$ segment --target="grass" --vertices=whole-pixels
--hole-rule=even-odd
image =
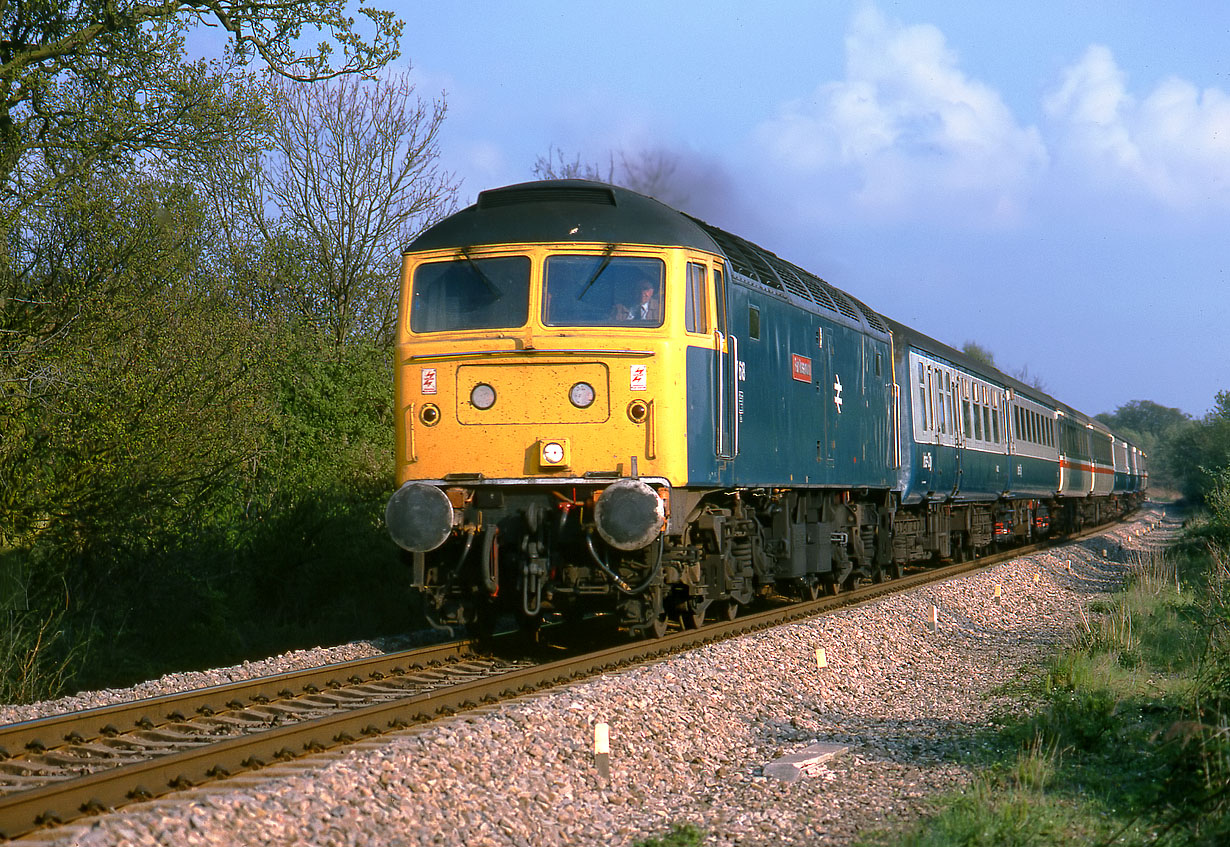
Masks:
[[[1230,663],[1230,577],[1226,556],[1215,549],[1201,555],[1155,555],[1136,558],[1127,589],[1109,602],[1090,607],[1071,645],[1026,683],[1027,714],[1004,718],[988,740],[991,756],[971,790],[936,800],[934,815],[914,826],[865,834],[863,845],[1104,845],[1218,845],[1230,843]]]
[[[704,833],[696,827],[690,824],[676,824],[671,827],[667,834],[660,838],[654,837],[637,843],[635,847],[700,847],[704,842]]]

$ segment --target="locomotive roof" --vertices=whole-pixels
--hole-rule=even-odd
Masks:
[[[636,244],[689,247],[713,253],[721,253],[713,239],[690,218],[654,199],[617,186],[585,180],[545,180],[507,186],[480,192],[476,203],[428,228],[408,246],[406,251],[472,247],[513,242],[534,241]]]
[[[545,180],[507,186],[480,192],[476,203],[425,230],[405,250],[457,249],[514,242],[531,241],[639,244],[692,248],[726,256],[733,272],[777,291],[779,296],[803,308],[827,315],[832,319],[887,338],[887,327],[879,315],[860,301],[809,272],[748,241],[629,189],[589,180]]]

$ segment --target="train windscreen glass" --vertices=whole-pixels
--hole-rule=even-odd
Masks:
[[[663,324],[663,292],[664,264],[660,259],[640,257],[614,257],[607,255],[557,255],[547,258],[545,268],[545,289],[543,301],[543,323],[549,326],[623,326],[656,327]]]
[[[420,265],[414,272],[410,310],[410,329],[416,333],[424,333],[479,329],[513,328],[523,326],[528,317],[530,260],[523,256],[474,259],[463,258]]]

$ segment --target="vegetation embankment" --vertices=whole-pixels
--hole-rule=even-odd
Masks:
[[[1125,590],[1091,609],[1070,646],[1020,686],[1022,708],[974,746],[982,752],[984,768],[972,788],[954,797],[936,798],[934,815],[916,825],[866,835],[863,844],[950,845],[1150,844],[1215,845],[1230,843],[1230,523],[1230,507],[1204,521],[1176,549],[1136,555]]]
[[[0,700],[28,701],[82,688],[122,685],[168,671],[230,663],[291,648],[400,631],[412,617],[406,574],[379,524],[392,481],[391,355],[400,246],[453,207],[456,184],[436,167],[444,100],[422,102],[403,74],[359,80],[394,58],[401,24],[388,13],[364,9],[359,24],[332,0],[285,5],[247,0],[226,4],[224,33],[263,32],[262,38],[233,38],[222,58],[198,62],[185,53],[185,33],[210,11],[137,5],[117,16],[107,3],[33,8],[0,23],[0,230]],[[333,49],[296,38],[302,27],[322,33]]]

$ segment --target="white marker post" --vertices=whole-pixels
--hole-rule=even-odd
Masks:
[[[600,722],[595,725],[594,740],[595,763],[602,779],[609,781],[610,776],[609,753],[609,725],[604,722]]]

